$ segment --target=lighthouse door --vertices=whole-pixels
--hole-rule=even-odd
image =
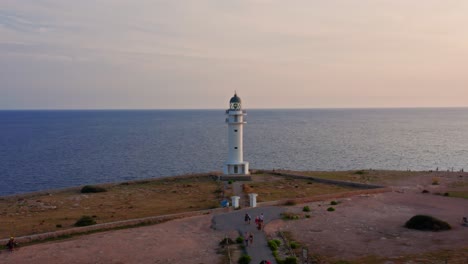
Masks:
[[[238,166],[234,166],[234,174],[238,174]]]

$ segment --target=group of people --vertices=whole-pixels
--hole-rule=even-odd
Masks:
[[[248,246],[253,244],[253,234],[251,233],[246,232],[244,236],[245,247],[246,246]]]
[[[264,215],[262,212],[260,215],[255,217],[255,220],[254,220],[258,230],[260,230],[263,228],[264,220]],[[244,242],[246,247],[253,244],[253,234],[250,232],[245,232],[244,237]],[[252,219],[252,218],[247,212],[244,217],[244,220],[246,224],[250,224]],[[267,260],[263,260],[258,264],[271,264],[271,262]]]
[[[261,230],[263,227],[264,220],[264,216],[262,212],[260,215],[261,216],[256,216],[255,219],[255,223],[257,227],[258,230]],[[245,223],[250,224],[251,222],[251,217],[247,212],[244,217]]]

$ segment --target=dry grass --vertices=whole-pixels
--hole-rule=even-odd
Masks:
[[[260,202],[273,201],[285,199],[302,198],[325,194],[345,192],[356,189],[328,184],[317,183],[306,179],[294,179],[275,176],[266,174],[261,175],[256,175],[254,179],[256,181],[244,184],[244,191],[247,193],[257,193],[258,195],[257,201]],[[257,179],[261,177],[263,181],[257,181]]]
[[[468,199],[468,191],[452,191],[448,192],[450,197],[454,197]]]
[[[54,192],[50,194],[17,196],[0,199],[0,238],[6,238],[11,235],[16,236],[26,235],[71,228],[78,218],[84,215],[92,216],[100,223],[182,212],[213,208],[219,205],[221,192],[219,184],[208,176],[198,176],[196,177],[179,177],[104,186],[108,191],[103,193],[81,194],[78,189]]]
[[[410,177],[423,175],[429,173],[427,172],[398,171],[372,170],[359,170],[355,171],[347,171],[325,172],[313,172],[315,171],[302,172],[301,174],[314,177],[337,180],[346,181],[358,182],[362,183],[383,184],[388,184],[392,182],[399,181]]]

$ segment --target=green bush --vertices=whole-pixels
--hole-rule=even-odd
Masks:
[[[406,222],[405,227],[407,228],[420,230],[427,231],[437,231],[450,230],[451,226],[447,223],[444,221],[438,219],[431,216],[423,215],[416,215]]]
[[[335,208],[331,207],[330,207],[326,210],[330,212],[335,211]]]
[[[78,227],[85,226],[93,225],[97,223],[96,222],[92,217],[88,216],[82,216],[81,218],[77,220],[77,221],[74,225]]]
[[[87,185],[83,187],[82,188],[80,192],[83,193],[94,193],[104,192],[108,191],[104,188],[96,186],[88,185]]]
[[[281,213],[282,219],[287,220],[298,220],[300,218],[298,214],[287,212],[283,213]]]
[[[244,237],[242,236],[240,236],[236,238],[236,243],[241,244],[244,242]]]
[[[289,256],[291,257],[286,257],[283,262],[283,264],[297,264],[298,262],[297,258],[295,257]]]
[[[286,207],[287,206],[291,206],[296,205],[296,202],[293,200],[289,200],[285,202]]]
[[[357,171],[353,174],[362,175],[366,174],[366,172],[362,170],[359,170]]]
[[[241,264],[249,264],[251,261],[251,257],[248,255],[244,254],[239,258],[238,263]]]
[[[303,209],[304,212],[310,212],[311,211],[309,206],[304,206]]]
[[[278,254],[278,251],[276,250],[274,251],[272,251],[272,253],[274,257],[278,264],[282,264],[282,260],[280,258]]]
[[[233,180],[229,180],[228,183],[228,184],[232,184],[233,182]]]
[[[330,205],[338,205],[338,202],[336,201],[331,201]]]
[[[299,248],[299,243],[298,243],[294,241],[293,241],[289,243],[291,248],[294,249]]]
[[[305,218],[310,218],[310,215],[307,214],[306,216],[305,214]]]
[[[276,251],[281,244],[281,242],[279,240],[275,239],[271,240],[269,240],[268,243],[269,248],[273,251]]]

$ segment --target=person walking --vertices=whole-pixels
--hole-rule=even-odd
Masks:
[[[245,223],[250,224],[251,220],[251,216],[247,213],[246,213],[244,218],[245,222]]]
[[[251,232],[249,235],[249,240],[251,246],[253,243],[253,235]]]
[[[18,243],[15,241],[14,237],[10,237],[10,238],[7,244],[6,243],[7,248],[11,251],[15,250],[16,247],[18,247]]]
[[[262,212],[259,218],[259,224],[260,222],[259,226],[259,230],[261,230],[263,228],[264,224],[264,215]]]

